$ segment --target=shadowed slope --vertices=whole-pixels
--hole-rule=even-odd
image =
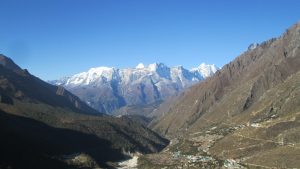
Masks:
[[[2,116],[3,126],[3,137],[10,138],[5,142],[8,143],[15,138],[16,144],[20,144],[19,148],[24,148],[27,152],[32,150],[37,151],[37,155],[31,156],[30,152],[26,158],[28,160],[39,159],[39,155],[45,153],[40,159],[44,161],[43,165],[50,163],[57,155],[66,154],[80,154],[75,159],[88,158],[93,158],[79,165],[89,166],[93,162],[97,163],[101,166],[106,166],[106,162],[120,160],[125,157],[121,153],[128,152],[134,152],[149,153],[159,151],[167,145],[168,141],[144,126],[127,118],[116,118],[102,114],[91,108],[77,98],[62,87],[53,86],[31,75],[25,70],[18,70],[17,72],[4,64],[0,66],[0,110],[8,114]],[[7,165],[17,165],[18,161],[22,158],[16,154],[16,160],[9,158]],[[44,168],[33,165],[33,168]],[[6,58],[12,65],[13,63],[10,59]],[[73,160],[67,162],[73,164]],[[87,154],[87,156],[81,154]]]
[[[105,166],[105,162],[109,160],[117,160],[125,157],[120,152],[111,148],[110,142],[99,138],[94,135],[81,133],[81,132],[74,131],[67,129],[60,129],[51,127],[43,123],[30,119],[5,113],[1,111],[0,114],[0,130],[1,140],[0,144],[1,148],[0,155],[0,168],[5,168],[9,166],[13,168],[27,168],[25,169],[40,168],[50,169],[57,168],[74,168],[74,166],[68,166],[57,158],[65,155],[69,155],[75,152],[85,153],[89,155],[100,165]]]

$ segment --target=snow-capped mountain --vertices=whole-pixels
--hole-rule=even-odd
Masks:
[[[201,64],[196,68],[192,68],[191,71],[192,72],[193,72],[199,76],[200,77],[206,78],[211,76],[220,68],[218,68],[213,64],[211,65],[203,63]]]
[[[132,105],[144,105],[154,103],[176,94],[183,89],[192,85],[214,74],[219,69],[214,65],[208,65],[203,63],[199,67],[188,70],[181,66],[169,67],[162,63],[156,63],[150,64],[146,67],[141,63],[134,68],[127,68],[123,69],[104,67],[91,68],[86,72],[79,73],[69,77],[65,77],[59,80],[51,81],[54,84],[63,86],[86,102],[91,106],[103,112],[109,113],[123,106]]]

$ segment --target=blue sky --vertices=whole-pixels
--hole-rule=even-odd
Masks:
[[[0,0],[0,52],[12,58],[15,62],[35,75],[45,80],[56,79],[63,76],[81,72],[93,67],[104,66],[124,68],[129,67],[134,67],[140,62],[147,64],[155,62],[162,62],[170,66],[181,65],[187,68],[195,67],[204,62],[221,66],[227,63],[246,50],[249,44],[255,42],[261,42],[270,38],[279,36],[289,27],[300,20],[300,1],[295,0],[176,0]]]

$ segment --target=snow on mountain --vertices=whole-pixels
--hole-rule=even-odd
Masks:
[[[62,79],[66,82],[65,83],[61,83],[61,85],[73,87],[75,86],[88,85],[94,82],[105,80],[107,81],[111,81],[114,77],[115,73],[115,69],[114,68],[104,67],[99,67],[95,68],[92,68],[90,69],[86,72],[79,73],[72,76],[68,79]]]
[[[136,67],[136,69],[141,69],[145,68],[144,64],[143,63],[139,63]]]
[[[146,78],[144,77],[150,78],[156,82],[163,79],[171,81],[169,82],[181,83],[185,82],[189,84],[193,82],[197,82],[213,75],[218,69],[215,65],[210,65],[203,63],[199,65],[199,67],[188,70],[180,66],[176,66],[170,68],[162,63],[156,63],[150,64],[146,68],[143,63],[139,63],[135,68],[115,69],[117,68],[103,67],[92,68],[85,72],[80,73],[74,75],[70,77],[65,77],[59,80],[52,81],[57,85],[62,85],[67,87],[73,87],[89,85],[92,83],[110,82],[108,81],[116,80],[122,82],[132,82]],[[181,84],[183,86],[187,85]]]
[[[203,63],[201,64],[196,68],[192,68],[191,71],[192,72],[196,73],[197,74],[199,75],[197,76],[203,76],[201,77],[206,78],[211,76],[219,69],[213,64],[211,65]]]
[[[208,65],[203,63],[199,67],[188,70],[181,66],[169,67],[162,63],[156,63],[150,64],[146,67],[141,63],[134,68],[127,68],[123,69],[104,67],[91,68],[86,72],[79,73],[69,77],[65,77],[60,80],[51,81],[53,84],[62,85],[93,107],[102,111],[111,112],[125,105],[141,105],[153,103],[171,96],[192,85],[214,74],[219,69],[214,65]]]

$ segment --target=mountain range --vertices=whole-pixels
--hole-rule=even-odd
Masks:
[[[69,77],[65,77],[58,80],[50,81],[50,83],[64,87],[84,101],[92,107],[101,112],[107,113],[111,113],[125,106],[138,106],[143,107],[155,104],[169,97],[176,95],[184,89],[204,79],[213,75],[218,69],[215,65],[200,64],[199,67],[188,70],[181,66],[169,67],[162,63],[158,63],[150,64],[146,67],[141,63],[134,68],[127,68],[123,69],[104,67],[91,68],[86,72],[79,73]]]

